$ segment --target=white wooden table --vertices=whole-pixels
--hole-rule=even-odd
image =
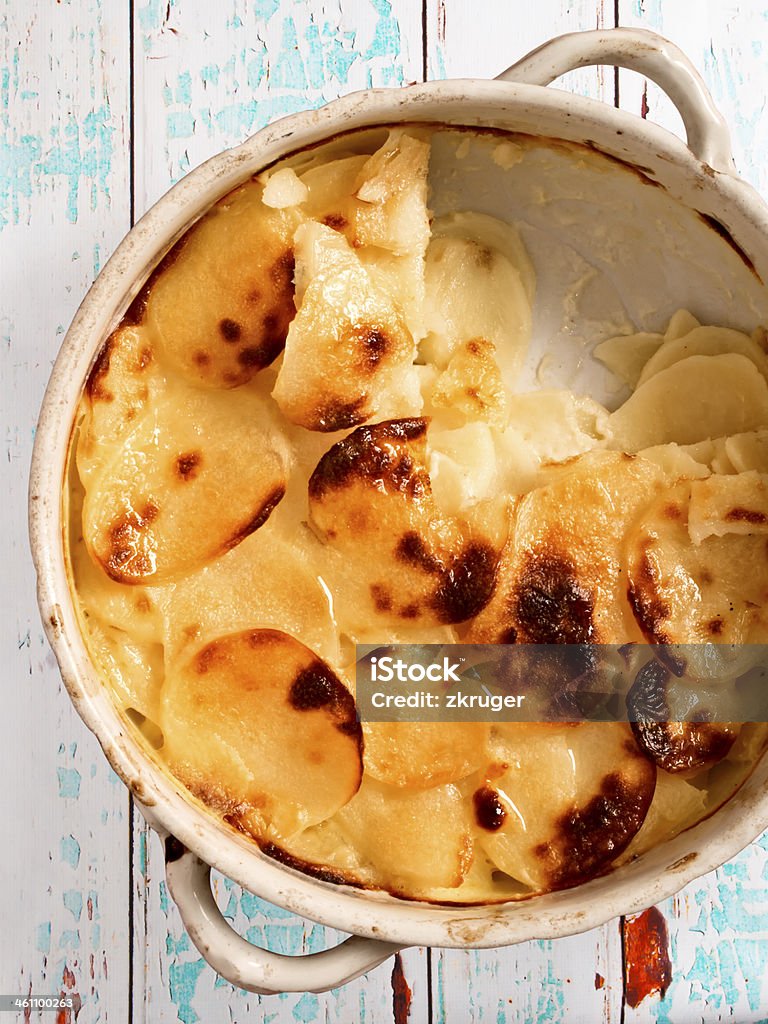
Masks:
[[[26,534],[26,480],[37,411],[53,357],[70,320],[93,278],[134,220],[187,170],[275,118],[356,89],[449,76],[492,76],[552,34],[619,23],[657,28],[683,47],[702,71],[732,128],[739,170],[768,195],[768,0],[423,0],[338,0],[0,0],[0,371],[4,444],[0,473],[0,623],[4,725],[0,754],[3,824],[0,876],[0,993],[70,993],[81,1010],[55,1018],[62,1022],[286,1022],[516,1022],[752,1022],[768,1018],[768,835],[726,866],[667,901],[650,921],[615,921],[584,936],[487,952],[412,950],[340,991],[321,996],[254,997],[219,980],[191,946],[164,887],[161,848],[132,809],[129,798],[68,702],[38,620]],[[250,939],[288,953],[322,948],[336,936],[263,904],[226,880],[216,882],[225,912]],[[671,104],[633,73],[589,69],[569,76],[567,86],[679,129]],[[672,969],[643,946],[643,926],[655,924]],[[640,998],[643,981],[667,992]]]

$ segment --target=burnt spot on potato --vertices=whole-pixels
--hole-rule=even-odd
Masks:
[[[175,471],[180,480],[187,482],[195,478],[199,473],[202,462],[202,454],[198,451],[191,451],[179,455],[175,461]]]
[[[98,558],[107,574],[117,582],[127,584],[137,584],[152,576],[156,568],[156,542],[150,527],[160,510],[153,502],[147,501],[140,512],[130,507],[112,522],[108,529],[105,556]]]
[[[344,402],[337,400],[331,400],[320,403],[315,410],[312,419],[312,429],[322,432],[333,432],[354,427],[365,421],[370,414],[367,405],[367,395],[363,395],[349,402]]]
[[[222,547],[224,551],[232,549],[253,533],[264,525],[285,494],[285,486],[281,484],[266,496],[262,504],[249,520],[239,527],[235,531],[224,543]]]
[[[114,396],[111,390],[106,386],[106,379],[109,372],[111,352],[114,338],[110,337],[100,351],[91,369],[85,384],[85,391],[92,402],[99,401],[110,402],[114,400]]]
[[[744,522],[756,525],[764,524],[768,519],[764,513],[759,511],[738,506],[729,510],[726,514],[725,519],[729,522]]]
[[[225,342],[230,343],[236,343],[240,338],[242,334],[242,326],[236,321],[226,317],[219,321],[218,329]]]
[[[431,605],[439,622],[447,624],[462,622],[478,614],[489,601],[495,587],[499,554],[489,543],[470,542],[447,566],[441,574],[440,582],[431,599]]]
[[[647,541],[631,574],[628,586],[627,597],[634,616],[644,636],[651,642],[661,644],[668,643],[670,639],[666,627],[671,611],[669,604],[661,595],[660,583],[656,568],[649,555]]]
[[[592,591],[578,576],[575,566],[566,554],[545,546],[526,553],[518,578],[511,595],[510,612],[517,631],[518,642],[542,644],[581,644],[595,641],[594,598]]]
[[[384,489],[405,492],[414,490],[414,461],[408,447],[410,442],[419,441],[423,442],[426,436],[428,420],[421,418],[386,421],[372,426],[361,427],[335,445],[323,456],[310,477],[309,494],[311,500],[319,501],[331,492],[340,490],[356,483],[379,482]],[[423,473],[419,486],[422,491],[428,485],[428,480]]]
[[[322,223],[336,231],[340,232],[345,230],[349,223],[347,218],[342,213],[334,213],[332,212],[323,217]]]
[[[370,586],[370,593],[376,610],[380,612],[387,612],[391,611],[393,604],[392,596],[388,588],[384,585],[373,582]]]
[[[489,785],[484,785],[473,793],[473,803],[475,819],[480,827],[489,831],[496,831],[502,827],[507,817],[507,811],[497,791]]]
[[[603,778],[599,792],[583,807],[575,807],[563,815],[557,822],[553,839],[537,848],[536,853],[550,868],[549,872],[553,888],[567,888],[588,880],[605,871],[620,853],[624,851],[645,820],[653,794],[653,787],[640,788],[628,785],[622,774],[612,773]]]
[[[385,329],[379,326],[367,324],[353,326],[348,333],[343,343],[350,345],[359,351],[358,367],[363,374],[368,374],[374,371],[392,347],[393,343]]]
[[[730,723],[706,721],[709,716],[703,708],[695,713],[690,710],[688,696],[683,694],[686,716],[700,720],[672,720],[675,716],[670,706],[674,676],[663,663],[654,660],[641,667],[627,696],[627,709],[634,735],[642,751],[663,770],[672,773],[694,773],[717,763],[726,757],[739,732],[739,726]]]

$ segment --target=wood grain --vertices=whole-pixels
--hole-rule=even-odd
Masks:
[[[129,226],[128,124],[129,120],[127,21],[122,5],[87,2],[75,8],[46,3],[5,5],[0,36],[0,228],[2,232],[0,310],[3,456],[0,471],[2,494],[0,634],[3,657],[3,710],[6,733],[0,748],[0,776],[3,780],[3,851],[0,861],[0,991],[9,994],[69,994],[80,1008],[79,1023],[122,1020],[128,991],[128,797],[70,703],[42,633],[26,536],[27,474],[38,409],[53,359],[66,327],[99,268]],[[75,1019],[68,1011],[61,1022]]]

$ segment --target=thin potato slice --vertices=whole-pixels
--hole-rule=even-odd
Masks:
[[[362,778],[362,736],[352,696],[332,670],[308,648],[284,632],[258,628],[219,637],[170,670],[163,689],[161,726],[166,740],[164,750],[169,766],[201,800],[235,822],[242,821],[252,830],[257,822],[262,837],[276,833],[285,836],[330,817],[355,796]]]
[[[764,429],[730,436],[724,440],[725,453],[735,472],[740,473],[752,470],[762,473],[768,473],[768,430]]]
[[[768,385],[751,360],[740,354],[725,354],[709,356],[691,356],[657,373],[643,384],[610,418],[613,447],[635,452],[651,446],[672,442],[691,444],[706,439],[752,430],[768,424]]]
[[[730,534],[752,535],[768,533],[768,475],[749,472],[727,475],[711,475],[708,479],[696,481],[692,484],[688,520],[688,528],[691,539],[696,546],[711,536],[720,537]]]
[[[400,787],[423,788],[458,781],[483,767],[488,759],[487,742],[490,728],[486,722],[403,722],[371,722],[363,725],[365,744],[365,768],[370,775],[381,782]]]
[[[765,537],[733,534],[709,537],[698,545],[692,544],[688,527],[688,513],[692,483],[684,480],[659,497],[642,512],[626,539],[626,578],[630,602],[636,620],[647,641],[662,644],[698,644],[709,642],[728,644],[761,643],[768,637],[768,561],[765,556]]]
[[[88,485],[83,510],[83,532],[91,555],[110,578],[121,584],[158,583],[198,567],[231,549],[264,523],[286,490],[288,447],[275,431],[264,425],[267,413],[255,396],[244,393],[210,393],[188,390],[159,398],[126,440],[115,460]]]
[[[410,790],[385,785],[372,779],[365,779],[358,793],[336,816],[343,833],[358,851],[363,863],[369,865],[377,884],[406,893],[438,887],[455,888],[459,886],[470,868],[473,857],[471,822],[466,802],[458,788],[451,784],[422,790]]]
[[[707,806],[707,793],[678,775],[670,775],[663,771],[658,771],[656,787],[651,805],[642,827],[622,855],[617,859],[617,863],[623,863],[644,852],[672,838],[688,826],[699,820],[705,813]]]
[[[428,334],[420,349],[423,359],[444,370],[459,346],[475,338],[482,338],[503,355],[506,379],[510,384],[520,370],[528,348],[531,326],[530,281],[527,264],[518,267],[514,258],[520,250],[513,226],[486,218],[494,224],[493,242],[478,241],[474,233],[469,230],[474,218],[467,224],[467,214],[454,214],[436,221],[426,257],[425,274],[426,285],[425,324]],[[499,237],[505,234],[512,240],[505,247]]]
[[[626,601],[626,582],[622,560],[622,535],[654,493],[664,488],[665,473],[654,463],[610,451],[584,454],[554,474],[552,482],[525,495],[518,504],[513,527],[499,567],[499,584],[491,601],[470,626],[464,641],[471,643],[621,643],[640,638]]]
[[[593,356],[625,384],[634,390],[637,385],[645,366],[664,342],[664,338],[661,334],[648,332],[640,332],[633,334],[609,338],[596,345],[593,351]]]
[[[109,338],[100,352],[92,368],[85,386],[84,401],[85,416],[80,428],[76,455],[78,471],[82,481],[86,484],[94,473],[115,457],[127,435],[146,411],[151,408],[166,383],[165,376],[159,368],[153,351],[150,332],[142,326],[120,326]]]
[[[362,626],[393,620],[416,626],[461,622],[476,614],[487,602],[495,585],[496,567],[503,540],[504,526],[494,508],[483,507],[473,510],[472,521],[442,513],[433,499],[426,463],[427,421],[420,419],[389,421],[358,429],[332,447],[320,461],[309,481],[309,521],[322,540],[344,557],[348,573],[345,589],[362,585],[362,594],[356,595],[348,614],[357,616]]]
[[[474,794],[477,821],[477,842],[499,868],[537,891],[578,885],[604,872],[640,830],[652,800],[656,781],[656,767],[639,752],[627,724],[600,722],[544,729],[508,729],[496,752],[497,763]]]
[[[657,373],[691,356],[713,356],[732,353],[742,355],[753,363],[764,378],[768,379],[768,357],[755,340],[741,332],[722,327],[712,327],[707,326],[695,328],[681,337],[666,341],[646,363],[638,381],[638,386],[643,384]]]
[[[504,427],[507,417],[507,398],[496,356],[495,345],[478,336],[460,344],[453,353],[446,368],[437,379],[431,393],[431,404],[437,409],[450,409],[469,421],[485,421],[500,428]]]
[[[418,394],[418,383],[412,368],[414,342],[397,305],[374,282],[344,238],[326,226],[311,224],[296,231],[296,246],[302,277],[308,280],[299,310],[288,332],[285,355],[273,394],[283,414],[292,422],[311,430],[327,432],[345,429],[363,422],[375,413],[393,412],[411,405]]]
[[[289,324],[295,312],[293,297],[293,235],[303,216],[296,208],[272,209],[262,204],[263,187],[252,181],[226,196],[176,245],[151,281],[142,320],[157,340],[160,353],[183,376],[195,384],[219,388],[232,388],[243,384],[275,360],[283,349]]]

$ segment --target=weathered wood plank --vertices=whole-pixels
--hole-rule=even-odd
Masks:
[[[203,0],[152,0],[137,5],[135,32],[135,173],[137,215],[163,194],[173,181],[214,153],[238,143],[277,116],[319,105],[341,94],[373,85],[396,85],[422,78],[421,9],[409,0],[358,0],[354,3],[263,0],[255,4],[237,0],[212,5]],[[191,946],[163,882],[162,849],[137,820],[134,849],[134,1020],[153,1024],[250,1018],[276,1022],[353,1021],[388,1022],[394,1020],[393,961],[382,966],[365,978],[332,994],[256,997],[235,989],[217,977]],[[319,950],[339,941],[339,933],[309,924],[262,903],[222,878],[217,884],[222,907],[240,932],[260,944],[289,953]],[[427,1019],[427,976],[425,952],[410,951],[402,955],[403,978],[412,991],[411,1021]]]
[[[768,999],[765,965],[768,960],[768,841],[765,836],[729,864],[688,887],[659,908],[666,922],[672,965],[671,982],[665,996],[651,995],[634,1007],[626,1006],[625,1021],[663,1020],[681,1024],[688,1021],[757,1021],[766,1019]],[[765,104],[765,47],[768,42],[766,5],[761,0],[727,4],[710,0],[697,4],[694,17],[688,5],[652,0],[620,0],[620,24],[655,29],[679,45],[699,69],[731,128],[738,171],[768,195],[768,139]],[[620,106],[684,136],[681,119],[670,100],[653,84],[633,72],[621,71],[619,82]]]
[[[128,983],[128,915],[127,794],[75,713],[61,683],[39,621],[26,536],[27,475],[36,418],[51,363],[75,309],[98,270],[129,226],[128,142],[128,24],[124,6],[88,0],[74,8],[45,2],[5,5],[0,20],[0,234],[2,294],[0,301],[3,458],[0,462],[0,485],[3,495],[0,549],[4,574],[0,595],[0,645],[4,660],[3,708],[7,731],[0,753],[5,831],[0,860],[0,991],[6,993],[69,994],[80,1007],[79,1024],[124,1020]],[[59,1020],[74,1021],[74,1014],[65,1013]]]

